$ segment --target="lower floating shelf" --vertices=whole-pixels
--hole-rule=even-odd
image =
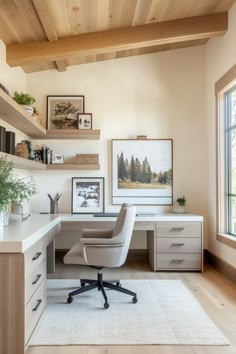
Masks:
[[[100,164],[65,164],[61,164],[57,163],[59,164],[50,164],[45,166],[47,166],[47,170],[99,170],[100,168]]]
[[[39,162],[33,161],[28,159],[13,155],[5,153],[6,152],[0,152],[0,157],[3,157],[7,159],[7,161],[12,161],[15,168],[33,170],[46,170],[46,165]]]

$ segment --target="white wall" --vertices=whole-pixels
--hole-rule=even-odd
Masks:
[[[85,111],[93,113],[93,129],[101,129],[101,139],[97,141],[41,141],[52,148],[56,153],[63,153],[66,157],[73,156],[77,153],[100,153],[101,171],[63,171],[35,172],[40,190],[40,195],[34,199],[33,207],[36,212],[49,210],[49,201],[46,193],[63,193],[59,204],[60,212],[70,212],[71,198],[71,176],[105,176],[105,211],[118,211],[119,207],[111,205],[111,138],[134,138],[138,135],[145,134],[150,138],[174,138],[174,199],[185,194],[188,201],[188,212],[197,213],[205,216],[207,221],[207,140],[205,125],[205,46],[114,60],[72,67],[68,68],[66,72],[49,71],[27,74],[27,91],[36,97],[39,111],[44,117],[46,113],[46,95],[85,95]],[[138,211],[152,211],[156,212],[171,211],[172,207],[154,206],[139,206]],[[135,247],[144,248],[146,244],[144,238],[140,235],[135,238]]]
[[[223,244],[216,240],[215,231],[216,233],[216,170],[215,131],[216,127],[215,106],[214,84],[218,80],[236,63],[236,48],[235,44],[236,32],[236,3],[229,12],[229,27],[227,32],[224,37],[212,39],[208,42],[206,53],[207,63],[207,112],[208,158],[209,163],[208,166],[208,174],[209,178],[208,183],[209,186],[208,191],[208,198],[209,202],[208,209],[208,246],[210,251],[227,262],[236,267],[235,249]]]

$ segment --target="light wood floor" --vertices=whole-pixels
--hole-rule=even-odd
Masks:
[[[205,266],[205,271],[202,273],[180,272],[182,273],[156,272],[151,272],[149,266],[146,261],[139,262],[130,260],[121,269],[113,271],[104,270],[104,276],[111,279],[180,279],[194,294],[210,317],[221,330],[231,343],[230,346],[170,346],[166,345],[124,346],[57,346],[33,347],[28,348],[27,354],[144,354],[220,354],[236,354],[236,285],[209,266]],[[87,277],[92,279],[96,275],[95,271],[86,267],[64,265],[60,259],[57,261],[56,272],[48,277],[53,278],[70,278],[70,279]]]

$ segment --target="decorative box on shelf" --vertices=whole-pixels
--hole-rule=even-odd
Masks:
[[[78,164],[98,164],[99,162],[99,155],[97,154],[76,154],[76,156],[75,163]]]

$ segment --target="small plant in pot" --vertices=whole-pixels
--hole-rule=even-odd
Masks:
[[[3,226],[7,226],[9,219],[9,214],[12,202],[18,205],[20,205],[23,201],[31,199],[29,198],[38,192],[34,181],[31,177],[20,178],[14,174],[13,169],[13,163],[5,158],[0,156],[0,230]]]
[[[185,209],[187,200],[186,199],[184,195],[182,197],[178,197],[174,206],[174,210],[172,210],[176,213],[185,213]]]
[[[18,104],[22,106],[28,114],[32,115],[34,111],[34,108],[32,107],[33,103],[37,102],[36,101],[35,98],[30,95],[26,93],[20,92],[20,93],[16,91],[14,92],[14,96],[12,97]]]

